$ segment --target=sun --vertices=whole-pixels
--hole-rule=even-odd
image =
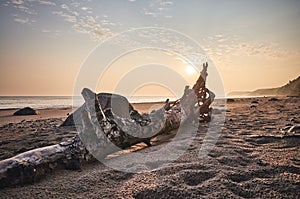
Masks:
[[[185,71],[188,75],[192,75],[196,73],[196,69],[192,66],[190,65],[185,67]]]

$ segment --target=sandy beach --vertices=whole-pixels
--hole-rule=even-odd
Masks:
[[[30,0],[6,0],[0,2],[1,23],[0,44],[0,199],[39,198],[98,198],[102,199],[127,198],[145,199],[186,198],[275,198],[300,199],[300,22],[300,0],[228,1],[172,0],[72,1]]]
[[[133,198],[299,198],[300,178],[300,136],[295,136],[279,138],[285,135],[279,130],[289,125],[299,124],[300,106],[300,97],[282,97],[275,101],[270,101],[270,98],[253,98],[235,99],[227,103],[226,112],[226,120],[221,135],[212,150],[203,158],[197,157],[203,141],[204,136],[208,128],[208,124],[203,123],[194,141],[185,154],[169,165],[152,171],[138,174],[127,173],[113,170],[98,162],[83,165],[81,171],[58,170],[48,175],[43,179],[33,184],[0,189],[0,198]],[[11,116],[15,110],[0,110],[0,117],[0,160],[5,159],[34,148],[55,144],[72,137],[76,134],[75,127],[58,127],[72,110],[64,108],[65,109],[47,109],[39,110],[40,114],[33,116]],[[142,143],[135,147],[141,152],[149,152],[165,145],[169,138],[161,136],[152,140],[153,146],[149,147]],[[134,104],[135,108],[141,112],[147,112],[155,103],[145,103],[143,104]],[[150,168],[155,160],[145,163],[145,167]]]

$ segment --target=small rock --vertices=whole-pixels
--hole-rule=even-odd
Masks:
[[[255,100],[250,103],[254,104],[256,104],[260,103],[256,100]]]
[[[275,98],[271,98],[267,101],[279,101],[279,99]]]
[[[290,119],[291,123],[292,122],[299,123],[297,122],[299,121],[294,118]]]
[[[256,108],[256,106],[255,105],[251,105],[250,108]]]
[[[260,160],[258,160],[257,163],[259,166],[267,166],[267,163],[264,162]]]
[[[229,98],[228,97],[227,102],[235,102],[235,100],[231,98]]]
[[[14,116],[27,115],[38,115],[38,111],[35,110],[29,107],[25,107],[25,108],[20,109],[13,114]]]
[[[286,126],[294,126],[290,123],[286,123],[285,127]]]

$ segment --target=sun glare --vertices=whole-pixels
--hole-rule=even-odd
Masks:
[[[185,68],[185,72],[189,75],[193,75],[196,71],[194,67],[190,65]]]

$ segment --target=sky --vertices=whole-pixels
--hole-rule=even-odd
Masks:
[[[201,67],[194,63],[189,56],[194,49],[201,62],[209,62],[208,81],[208,87],[220,95],[233,91],[247,91],[262,88],[277,87],[285,84],[300,75],[300,0],[254,0],[250,1],[238,0],[116,0],[59,1],[41,0],[5,0],[0,2],[0,95],[14,96],[47,95],[66,96],[73,95],[76,88],[89,87],[98,92],[117,92],[122,94],[149,95],[180,95],[178,90],[183,89],[185,84],[191,84],[196,81]],[[85,65],[90,62],[92,55],[102,58],[111,57],[111,62],[95,62],[85,69],[89,72],[83,75]],[[162,48],[145,49],[146,45],[152,46],[146,38],[150,38],[159,42]],[[205,55],[201,56],[197,50],[189,46],[197,44]],[[165,30],[167,31],[150,32],[149,26],[156,30]],[[119,48],[123,48],[129,50],[124,55]],[[146,27],[143,38],[140,30]],[[122,37],[122,35],[128,36],[128,31],[132,33],[128,38]],[[142,41],[135,41],[140,37]],[[89,81],[93,77],[96,81]],[[132,50],[133,45],[137,50]],[[189,41],[184,43],[188,37]],[[167,51],[164,45],[168,46]],[[99,67],[94,71],[95,66]]]

